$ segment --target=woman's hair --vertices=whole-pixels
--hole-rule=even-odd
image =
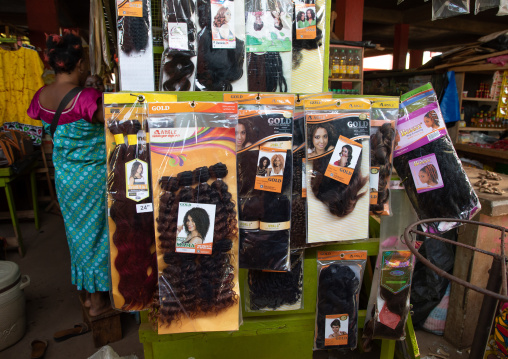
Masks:
[[[262,30],[263,26],[264,28],[264,24],[263,22],[259,23],[255,22],[254,23],[253,27],[255,31],[259,31]]]
[[[330,325],[331,327],[335,326],[339,326],[340,328],[340,321],[338,319],[334,319],[331,323]]]
[[[224,6],[221,6],[217,12],[214,18],[213,25],[214,26],[218,28],[219,28],[223,25],[226,24],[225,13],[227,12],[228,8]]]
[[[348,152],[348,157],[345,168],[346,167],[349,167],[351,163],[352,159],[353,151],[352,147],[349,145],[345,145],[341,148],[343,149],[345,148]]]
[[[270,160],[265,156],[261,157],[261,158],[259,162],[259,167],[262,168],[267,168],[270,164]],[[267,164],[265,165],[264,166],[264,161],[267,161]]]
[[[190,58],[194,57],[185,52],[168,51],[163,54],[163,64],[162,68],[164,81],[161,88],[165,91],[189,91],[191,88],[191,83],[189,79],[193,74],[195,66]]]
[[[71,73],[76,67],[78,63],[83,57],[83,50],[81,38],[69,32],[68,34],[61,36],[53,34],[51,35],[47,35],[45,56],[46,55],[50,66],[52,67],[56,74],[65,73]]]
[[[437,171],[434,165],[432,164],[430,164],[425,166],[419,171],[426,173],[429,177],[431,181],[437,183],[439,178],[438,175]]]
[[[188,228],[187,221],[189,220],[189,216],[193,220],[196,226],[196,229],[200,235],[203,239],[205,238],[209,228],[210,224],[210,220],[208,214],[205,209],[199,208],[193,208],[187,212],[184,217],[184,223],[185,231],[189,234],[190,232]]]
[[[142,168],[142,164],[139,162],[137,161],[132,165],[130,177],[135,177],[136,174],[138,169],[141,165]]]
[[[370,149],[371,167],[379,167],[379,181],[377,190],[378,192],[378,199],[376,204],[370,204],[370,211],[378,215],[382,213],[384,209],[384,204],[388,202],[390,192],[389,187],[389,183],[392,170],[391,156],[395,132],[391,123],[384,123],[378,130],[378,131],[370,136]]]
[[[433,122],[433,126],[438,126],[440,125],[439,120],[438,114],[434,110],[430,110],[432,111],[427,112],[424,117],[431,119]]]
[[[249,142],[252,143],[254,142],[254,130],[252,122],[249,120],[244,118],[240,118],[237,123],[243,125],[245,129],[246,135],[245,139],[244,144]]]
[[[304,15],[305,17],[305,12],[301,11],[299,11],[296,18],[298,20],[296,21],[301,21],[301,16]]]
[[[315,18],[315,14],[314,10],[310,9],[307,9],[306,12],[307,20],[309,17],[308,15],[310,11],[310,13],[311,17],[310,15],[311,20],[314,20]]]
[[[279,159],[279,166],[282,171],[284,171],[284,157],[280,154],[276,154],[274,155],[273,155],[271,160],[272,166],[272,168],[275,168],[275,160]]]
[[[149,18],[148,1],[142,0],[142,17],[126,16],[118,17],[118,25],[123,31],[121,32],[122,36],[120,40],[120,47],[125,54],[129,55],[133,52],[140,52],[146,49],[149,39],[150,22]]]
[[[328,138],[328,143],[325,149],[325,152],[328,151],[329,147],[335,145],[337,138],[334,127],[331,125],[327,123],[321,123],[319,124],[309,124],[308,127],[308,134],[311,134],[308,138],[307,143],[309,149],[314,149],[313,139],[316,132],[319,128],[323,128],[327,132]]]

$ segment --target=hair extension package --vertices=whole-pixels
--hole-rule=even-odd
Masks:
[[[305,116],[303,104],[305,100],[314,99],[332,99],[332,93],[323,93],[319,94],[298,95],[295,105],[293,144],[293,179],[292,196],[291,219],[291,231],[290,235],[291,249],[306,248],[307,224],[306,220],[307,192],[306,169],[305,163],[306,159],[305,122]]]
[[[247,83],[245,53],[245,17],[243,0],[197,0],[198,23],[199,27],[197,38],[197,68],[195,80],[195,91],[247,91]]]
[[[295,7],[293,25],[292,50],[292,57],[291,92],[300,93],[316,93],[322,91],[323,87],[325,62],[325,46],[327,33],[326,28],[326,0],[318,0],[314,1],[304,0],[294,0]]]
[[[306,164],[307,172],[307,192],[307,243],[314,243],[360,239],[368,238],[369,197],[367,196],[370,164],[369,158],[370,150],[369,146],[371,101],[361,98],[351,98],[349,99],[331,99],[309,100],[304,101],[306,126],[307,158]]]
[[[396,133],[394,156],[394,166],[402,181],[409,198],[420,220],[432,218],[448,218],[469,219],[481,208],[479,200],[463,168],[448,134],[441,113],[436,95],[430,83],[403,95]],[[443,233],[460,224],[452,222],[435,222],[428,226],[421,226],[430,233]]]
[[[367,258],[367,251],[352,251],[336,251],[318,252],[317,260],[318,272],[317,306],[316,313],[316,324],[314,344],[314,350],[356,348],[358,336],[358,303],[360,289]]]
[[[154,209],[159,277],[159,296],[156,304],[159,334],[212,331],[230,331],[239,329],[238,245],[235,128],[237,121],[237,103],[182,102],[180,103],[154,104],[149,106],[150,147],[152,166],[152,179],[154,191]]]
[[[120,72],[120,89],[123,91],[131,90],[140,91],[154,91],[154,79],[152,39],[151,10],[151,0],[138,0],[136,1],[117,1],[117,18],[118,40],[118,56]]]
[[[239,114],[236,138],[238,169],[238,183],[240,231],[240,267],[249,269],[290,271],[290,237],[292,170],[292,144],[294,101],[294,95],[274,94],[224,94],[225,101],[237,101],[239,105]]]
[[[245,4],[245,19],[248,80],[248,90],[252,92],[291,92],[292,47],[292,36],[293,2],[289,0],[247,0]]]
[[[143,129],[143,122],[147,113],[147,102],[138,100],[129,94],[104,94],[104,107],[108,161],[108,176],[107,180],[108,200],[108,225],[110,244],[110,267],[112,282],[112,303],[115,308],[126,310],[145,310],[151,302],[157,282],[157,272],[154,242],[153,213],[151,213],[152,191],[150,179],[148,148]],[[176,96],[170,95],[145,95],[154,101],[162,97],[167,101],[176,100]]]
[[[161,61],[161,69],[159,91],[188,91],[193,89],[194,73],[196,62],[196,49],[195,0],[162,0],[162,17],[164,50]]]
[[[371,163],[370,172],[370,213],[376,215],[391,215],[390,196],[390,191],[389,187],[392,169],[393,153],[395,134],[395,128],[399,110],[399,97],[382,97],[380,98],[372,98],[372,110],[370,144],[370,159]]]
[[[304,256],[304,250],[291,250],[291,270],[287,272],[283,272],[262,270],[249,270],[245,293],[247,293],[245,300],[246,306],[246,311],[251,312],[280,311],[284,311],[297,310],[303,308],[303,278]]]

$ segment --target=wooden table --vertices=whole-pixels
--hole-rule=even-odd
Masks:
[[[452,283],[444,337],[460,349],[468,347],[472,344],[480,310],[483,299],[483,295],[459,285]],[[485,289],[488,277],[488,272],[492,263],[492,257],[473,251],[458,247],[456,253],[453,275]],[[481,203],[482,209],[472,220],[501,226],[508,227],[508,176],[501,174],[502,179],[498,188],[507,192],[501,195],[481,193],[475,188]],[[458,241],[481,249],[500,254],[500,232],[489,228],[470,225],[465,225],[459,228]],[[472,184],[477,183],[479,174],[484,170],[466,168],[466,172]],[[505,244],[505,251],[508,251],[508,246]]]
[[[11,167],[0,168],[0,187],[4,187],[9,209],[9,213],[0,213],[0,219],[6,219],[10,217],[14,230],[14,237],[6,237],[8,246],[17,247],[21,257],[23,257],[25,253],[21,231],[19,226],[18,217],[23,218],[34,218],[36,229],[39,229],[39,213],[37,199],[35,169],[38,164],[34,161],[28,168],[20,173],[15,173]],[[13,192],[11,185],[13,182],[27,175],[30,175],[31,190],[32,194],[33,210],[23,211],[16,211]]]

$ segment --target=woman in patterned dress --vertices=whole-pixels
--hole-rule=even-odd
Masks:
[[[109,296],[110,282],[108,265],[109,257],[109,250],[106,219],[106,195],[105,191],[106,170],[105,138],[103,125],[102,94],[93,88],[83,88],[68,104],[60,116],[53,140],[54,145],[53,158],[55,169],[55,182],[59,201],[64,220],[67,239],[69,245],[71,260],[72,283],[76,285],[78,290],[85,290],[87,294],[85,305],[89,306],[90,315],[95,316],[103,313],[111,308]],[[46,132],[50,133],[51,122],[61,101],[70,90],[83,84],[87,74],[87,67],[80,38],[68,32],[62,37],[55,35],[48,35],[46,53],[49,63],[56,73],[55,82],[38,90],[34,96],[27,112],[31,118],[41,120]]]

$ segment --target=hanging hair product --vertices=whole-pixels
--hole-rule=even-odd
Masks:
[[[247,311],[284,311],[301,309],[303,305],[302,297],[303,285],[303,266],[304,254],[303,250],[296,250],[291,252],[291,271],[287,272],[280,272],[253,270],[248,270],[248,279],[246,285],[247,298],[246,299],[246,305]]]
[[[307,151],[307,183],[309,188],[307,200],[307,222],[308,234],[307,243],[313,243],[368,238],[368,200],[365,187],[368,182],[368,176],[363,175],[368,173],[369,159],[370,101],[363,99],[343,99],[339,101],[332,99],[322,99],[320,100],[306,100],[305,104]]]
[[[395,127],[398,114],[399,100],[397,97],[373,98],[371,125],[370,146],[371,150],[370,155],[371,162],[370,175],[370,210],[371,214],[380,215],[391,215],[390,200],[390,191],[389,186],[392,169],[393,151],[395,136]]]
[[[238,168],[240,246],[240,267],[249,269],[289,271],[291,203],[292,171],[292,144],[294,96],[259,94],[224,94],[225,101],[239,101],[240,108],[236,137]]]
[[[158,224],[156,234],[157,250],[162,259],[159,263],[159,293],[157,299],[159,333],[174,333],[231,330],[237,330],[239,325],[238,290],[238,252],[236,204],[236,172],[227,169],[236,167],[235,133],[237,105],[233,103],[194,103],[154,104],[149,109],[152,169],[155,183],[157,178],[155,213]]]
[[[431,85],[427,84],[401,96],[401,114],[397,122],[396,145],[394,153],[394,166],[402,181],[407,194],[420,220],[432,218],[446,218],[469,219],[481,208],[479,200],[463,168],[448,134],[440,110],[436,95]],[[442,233],[460,224],[453,222],[436,222],[423,226],[424,230],[435,233]],[[435,205],[442,203],[447,205]]]
[[[327,349],[333,349],[356,348],[358,336],[358,305],[360,288],[367,257],[367,251],[336,251],[332,252],[318,252],[318,278],[316,322],[314,345],[314,350]]]

